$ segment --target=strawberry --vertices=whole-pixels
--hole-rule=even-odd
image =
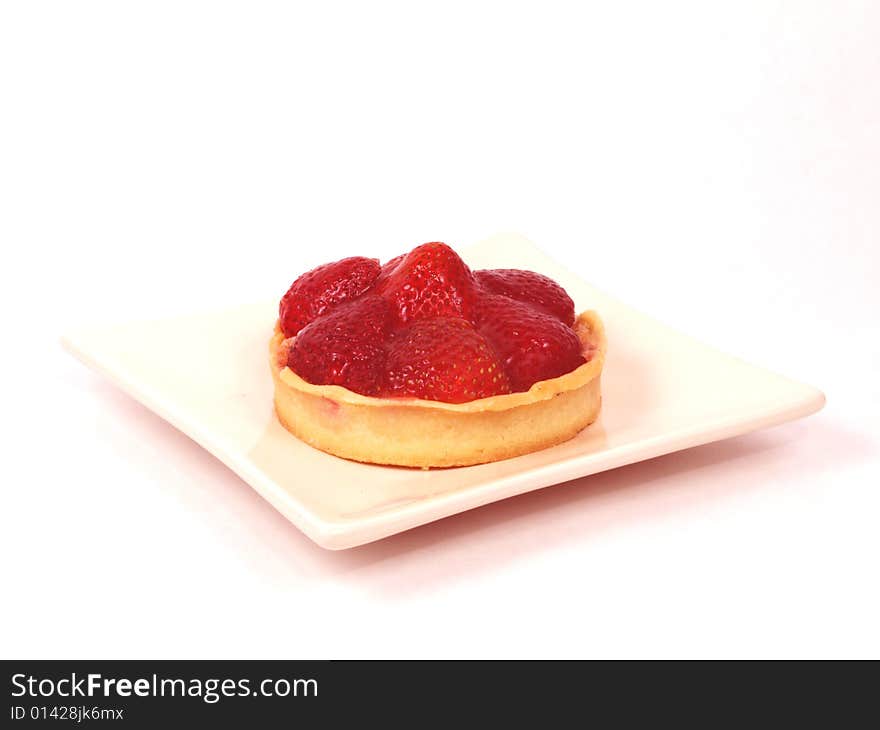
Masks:
[[[385,285],[385,282],[397,268],[399,264],[403,261],[407,254],[401,254],[391,259],[381,266],[380,271],[372,286],[378,291],[382,291]]]
[[[558,319],[530,305],[499,295],[484,295],[479,301],[477,307],[477,328],[499,356],[502,366],[509,378],[512,391],[526,391],[537,381],[556,377],[573,370],[585,361],[581,353],[581,344],[573,330]]]
[[[584,362],[581,345],[573,330],[574,304],[563,288],[549,278],[530,271],[503,269],[471,271],[448,245],[433,241],[380,265],[377,260],[356,256],[321,266],[297,278],[280,302],[280,322],[285,338],[283,361],[304,379],[315,384],[336,384],[366,395],[413,397],[457,403],[505,393],[528,390],[535,382],[568,373]]]
[[[379,273],[380,268],[378,260],[362,257],[352,257],[320,266],[302,275],[294,281],[280,303],[280,322],[282,331],[286,337],[294,336],[305,326],[340,303],[360,296],[372,285]]]
[[[443,316],[418,320],[396,333],[390,345],[386,363],[389,395],[411,397],[454,403],[459,403],[509,392],[509,383],[495,354],[471,323],[461,318]]]
[[[375,291],[390,302],[400,324],[428,317],[447,316],[471,318],[475,284],[471,271],[454,251],[444,243],[432,242],[416,247],[394,266],[396,259],[386,264],[386,272],[376,286]]]
[[[384,389],[385,371],[385,342],[389,336],[390,312],[389,305],[379,297],[369,294],[356,300],[342,304],[304,327],[293,341],[288,357],[287,365],[308,382],[319,385],[336,384],[365,395],[377,395]]]
[[[498,294],[535,306],[554,316],[569,326],[573,325],[575,316],[573,300],[561,286],[551,279],[535,272],[515,269],[494,269],[474,271],[475,279],[482,288],[489,293]]]
[[[389,260],[389,261],[382,265],[380,273],[380,277],[384,279],[394,272],[399,264],[406,258],[407,254],[401,254]]]

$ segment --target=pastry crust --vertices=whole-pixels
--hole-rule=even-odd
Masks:
[[[288,344],[277,325],[270,343],[270,360],[275,388],[275,410],[283,427],[315,448],[344,458],[371,463],[427,468],[471,465],[510,458],[561,443],[573,437],[597,418],[601,406],[600,379],[607,346],[602,322],[596,313],[588,310],[577,317],[574,326],[587,362],[567,374],[535,383],[528,391],[489,397],[459,404],[411,398],[380,398],[361,395],[338,385],[314,385],[303,380],[285,364]]]

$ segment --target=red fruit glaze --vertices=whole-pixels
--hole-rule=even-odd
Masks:
[[[477,282],[486,292],[503,295],[521,302],[533,305],[554,316],[569,326],[573,325],[575,317],[574,304],[571,298],[561,286],[548,277],[532,271],[512,269],[475,270],[474,275]]]
[[[476,287],[472,272],[448,245],[438,242],[431,242],[416,247],[394,266],[395,260],[389,262],[387,271],[374,289],[388,301],[401,324],[427,317],[446,316],[471,317]]]
[[[510,392],[510,386],[506,375],[501,369],[497,356],[469,321],[457,317],[436,317],[417,320],[395,334],[389,347],[386,364],[389,395],[413,397],[452,403],[459,403]]]
[[[319,267],[296,279],[280,303],[280,321],[285,337],[292,339],[286,364],[308,382],[319,385],[334,384],[368,396],[411,397],[455,403],[529,389],[535,382],[566,374],[585,362],[580,341],[573,329],[574,302],[555,281],[534,272],[510,269],[471,271],[446,243],[426,243],[380,266],[376,259],[353,257]]]
[[[375,295],[367,295],[357,300],[339,305],[328,314],[315,320],[301,330],[294,340],[289,353],[287,363],[290,368],[308,382],[319,385],[340,385],[360,394],[375,396],[384,391],[385,373],[385,343],[390,334],[390,309],[385,301]]]
[[[340,303],[360,296],[371,286],[379,274],[380,268],[378,260],[362,257],[352,257],[320,266],[302,275],[294,281],[280,303],[280,325],[285,336],[290,337],[298,333],[302,328]]]
[[[390,260],[381,266],[380,274],[375,283],[377,286],[392,273],[393,273],[401,262],[406,258],[407,254],[401,254]]]
[[[499,295],[485,295],[479,302],[477,314],[477,329],[488,341],[500,358],[503,368],[507,374],[513,391],[526,391],[537,381],[560,376],[573,370],[586,361],[581,353],[581,344],[573,329],[541,310]]]

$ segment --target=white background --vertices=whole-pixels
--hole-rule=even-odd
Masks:
[[[880,327],[880,3],[829,2],[692,3],[360,3],[4,3],[0,12],[0,226],[3,324],[2,654],[7,657],[803,657],[880,655],[878,579],[880,500]],[[298,272],[352,253],[389,257],[428,239],[464,245],[501,230],[518,231],[602,289],[734,354],[824,389],[826,410],[801,422],[625,468],[500,503],[352,551],[330,554],[313,545],[214,458],[60,350],[58,337],[72,326],[94,321],[195,310],[279,296]]]

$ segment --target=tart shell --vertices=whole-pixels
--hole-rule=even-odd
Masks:
[[[472,465],[514,457],[564,442],[597,419],[601,404],[600,379],[607,346],[602,322],[596,313],[588,310],[577,317],[574,327],[587,362],[569,373],[535,383],[528,391],[485,398],[459,404],[411,398],[381,398],[362,395],[340,386],[308,384],[286,365],[288,343],[277,325],[270,343],[270,362],[275,387],[274,404],[280,423],[290,432],[315,448],[348,459],[371,463],[424,468]]]

